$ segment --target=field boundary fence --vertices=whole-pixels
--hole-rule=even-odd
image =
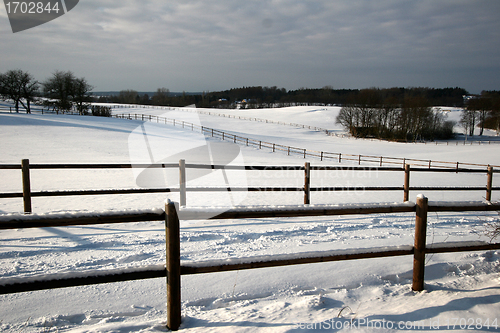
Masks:
[[[356,205],[289,206],[275,207],[242,207],[230,209],[215,216],[211,215],[209,209],[180,208],[178,203],[168,201],[165,205],[165,210],[154,211],[150,210],[116,213],[107,212],[97,213],[82,213],[69,216],[59,213],[52,213],[36,215],[11,214],[0,216],[0,230],[49,227],[61,227],[73,225],[84,225],[155,221],[165,220],[166,264],[110,270],[59,274],[0,280],[0,294],[8,294],[31,291],[155,278],[166,278],[167,286],[167,327],[172,330],[179,330],[181,323],[181,275],[214,273],[227,271],[351,260],[413,255],[413,273],[412,288],[415,292],[424,290],[425,254],[492,250],[500,248],[500,243],[491,243],[479,241],[438,243],[426,245],[428,212],[500,211],[500,203],[475,203],[467,202],[445,203],[429,203],[426,197],[419,195],[415,203]],[[415,226],[414,245],[390,246],[365,249],[350,249],[316,252],[299,253],[259,257],[233,258],[229,260],[217,260],[194,262],[181,262],[180,220],[261,218],[380,214],[411,213],[415,212]]]
[[[289,126],[323,132],[328,136],[345,137],[351,137],[343,133],[339,134],[334,131],[316,126],[294,123],[290,123],[255,117],[246,117],[239,115],[234,115],[201,110],[193,108],[189,108],[162,106],[141,105],[125,104],[124,105],[118,104],[111,104],[111,107],[119,109],[122,108],[161,108],[167,110],[176,110],[221,117],[225,118],[229,118],[267,123]],[[457,140],[449,141],[445,140],[421,141],[413,141],[410,143],[429,145],[483,145],[500,144],[500,140],[481,140],[481,137],[470,138],[465,135],[464,140]],[[375,141],[379,139],[371,139]],[[363,139],[367,141],[367,138]]]
[[[239,115],[234,115],[201,110],[187,108],[189,109],[182,109],[183,111],[225,118],[230,118],[251,121],[289,126],[297,128],[308,129],[315,131],[322,132],[329,136],[348,138],[352,136],[344,133],[336,133],[335,131],[316,126],[294,123],[290,123],[282,121],[275,121],[273,120],[255,117],[246,117]],[[463,141],[455,140],[451,141],[443,140],[435,140],[431,141],[421,140],[413,141],[410,143],[417,143],[427,145],[483,145],[500,144],[500,140],[480,140],[480,136],[469,140],[467,135]],[[371,139],[375,141],[380,139]],[[367,137],[362,139],[367,140]]]
[[[227,186],[215,187],[188,187],[186,181],[187,169],[208,169],[215,170],[222,169],[227,170],[231,169],[243,172],[250,171],[292,171],[303,172],[304,180],[302,187],[279,186],[269,187],[260,186],[236,187],[231,187],[229,191],[266,192],[303,192],[304,196],[303,204],[311,204],[311,192],[383,191],[398,191],[403,193],[403,202],[408,201],[410,196],[410,192],[433,191],[485,191],[485,201],[492,201],[492,192],[500,190],[500,186],[493,186],[493,175],[500,172],[500,168],[494,169],[492,165],[484,169],[416,167],[406,163],[404,167],[373,167],[351,166],[313,166],[308,161],[302,166],[242,166],[190,164],[181,159],[178,163],[137,164],[30,164],[29,159],[23,159],[20,164],[0,164],[0,170],[21,170],[20,185],[22,192],[0,192],[0,199],[15,198],[22,198],[24,213],[32,213],[32,198],[39,197],[129,194],[164,193],[179,192],[180,201],[182,206],[187,206],[187,192],[228,192]],[[134,168],[179,168],[179,186],[173,187],[143,188],[68,190],[33,191],[31,187],[31,170],[52,170],[131,169]],[[311,185],[311,171],[339,171],[348,172],[400,172],[403,176],[402,182],[404,186],[323,186],[319,187]],[[481,186],[411,186],[410,175],[415,172],[422,173],[473,173],[486,175],[485,185]]]
[[[302,124],[296,123],[291,123],[280,121],[276,121],[268,119],[253,117],[247,117],[239,115],[233,115],[227,114],[208,111],[204,111],[196,109],[186,109],[186,111],[195,113],[221,117],[226,118],[230,118],[242,120],[253,121],[265,123],[275,124],[289,126],[299,128],[308,129],[326,133],[324,134],[331,136],[343,137],[347,136],[343,134],[338,134],[333,131],[323,128],[316,126]]]
[[[467,168],[483,168],[489,166],[484,164],[417,159],[355,154],[337,153],[313,150],[279,144],[241,136],[227,132],[181,120],[153,115],[141,114],[113,114],[114,118],[154,122],[176,126],[193,131],[199,132],[208,137],[211,137],[241,145],[257,148],[262,150],[265,149],[274,152],[282,152],[288,155],[299,156],[305,158],[317,158],[321,161],[328,161],[341,163],[346,161],[354,164],[361,165],[381,166],[388,165],[398,165],[404,167],[407,163],[415,166],[432,168],[437,167],[454,169]]]

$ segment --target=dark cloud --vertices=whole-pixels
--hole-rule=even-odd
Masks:
[[[282,0],[260,1],[175,1],[83,0],[68,14],[47,24],[12,35],[5,12],[0,11],[0,24],[2,71],[13,68],[24,68],[42,79],[56,69],[73,70],[77,76],[84,76],[100,90],[121,89],[154,90],[158,87],[190,91],[213,90],[252,85],[275,85],[291,89],[332,85],[337,88],[359,88],[371,86],[461,86],[475,93],[483,89],[500,89],[499,69],[500,23],[497,17],[500,12],[500,1],[482,0],[450,0],[306,1]]]

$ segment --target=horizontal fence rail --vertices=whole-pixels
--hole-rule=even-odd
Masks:
[[[161,221],[165,220],[165,214],[162,209],[158,211],[150,210],[142,210],[138,211],[132,210],[118,213],[108,212],[84,213],[65,213],[27,214],[10,214],[0,215],[0,230],[31,228],[58,227],[81,225],[86,225],[109,224],[134,222]]]
[[[181,160],[177,163],[134,164],[31,164],[28,159],[24,159],[20,164],[0,164],[0,170],[21,170],[23,192],[0,192],[0,198],[23,198],[24,213],[32,213],[32,198],[41,197],[102,195],[125,194],[166,193],[180,192],[181,206],[187,206],[187,192],[300,192],[304,193],[304,204],[311,204],[311,192],[373,191],[403,191],[403,201],[408,201],[410,191],[485,191],[485,200],[492,201],[492,192],[500,190],[498,186],[493,186],[493,174],[500,173],[500,169],[489,166],[485,169],[474,169],[458,168],[454,169],[434,167],[430,168],[414,167],[408,163],[403,167],[332,166],[311,166],[310,162],[306,162],[303,166],[246,166],[191,164]],[[179,168],[179,187],[149,188],[95,189],[83,190],[67,190],[33,191],[31,187],[31,170],[108,169],[129,169],[136,168]],[[188,187],[186,183],[186,169],[234,170],[243,171],[297,171],[304,172],[304,183],[302,187],[277,186],[219,187],[215,186],[205,187]],[[404,176],[403,186],[311,186],[311,171],[339,171],[361,172],[401,172]],[[487,175],[484,186],[411,186],[409,177],[412,172],[459,173],[478,173]]]
[[[403,203],[350,205],[326,205],[238,207],[219,212],[216,208],[180,208],[178,204],[169,201],[163,210],[126,211],[119,213],[102,212],[73,214],[55,213],[25,215],[21,214],[12,214],[0,215],[0,230],[16,228],[31,228],[110,223],[119,223],[164,220],[166,233],[166,265],[154,265],[132,268],[55,274],[41,277],[13,278],[0,279],[0,294],[5,294],[38,290],[163,277],[167,279],[167,326],[172,330],[178,330],[181,323],[181,275],[198,274],[247,269],[348,260],[414,255],[414,261],[412,290],[419,291],[424,289],[425,254],[500,249],[500,243],[472,242],[452,242],[426,245],[427,213],[447,211],[500,211],[500,203],[485,202],[429,203],[426,197],[419,195],[416,203],[408,202]],[[180,220],[203,219],[227,219],[343,215],[407,213],[415,211],[415,245],[389,246],[376,248],[339,250],[241,258],[182,263],[180,259]]]

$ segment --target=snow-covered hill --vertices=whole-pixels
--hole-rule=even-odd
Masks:
[[[351,324],[359,331],[402,331],[416,329],[423,324],[427,330],[460,329],[498,331],[500,307],[500,251],[428,255],[426,269],[426,292],[411,292],[412,257],[404,257],[360,260],[187,276],[182,278],[183,330],[189,332],[288,332],[352,329]],[[182,260],[190,261],[392,245],[413,245],[414,214],[374,215],[363,216],[186,221],[181,224]],[[0,296],[0,329],[7,332],[165,332],[165,279],[152,279]],[[0,234],[0,279],[99,269],[112,269],[164,263],[164,226],[160,221],[98,226],[8,230]],[[156,147],[152,140],[165,140],[182,152],[201,137],[187,129],[129,120],[62,115],[14,114],[0,113],[1,163],[18,163],[28,157],[31,163],[130,163],[135,130],[145,128],[151,147]],[[337,137],[303,128],[195,113],[188,109],[169,112],[179,120],[196,120],[202,125],[262,140],[311,149],[335,152],[491,164],[500,165],[500,145],[432,145],[395,143]],[[137,187],[134,171],[128,169],[118,170],[32,170],[32,190],[116,188]],[[34,212],[85,210],[117,210],[143,208],[162,208],[165,194],[33,198]],[[441,213],[429,215],[428,243],[489,239],[483,234],[485,223],[499,220],[496,213]],[[224,112],[280,122],[294,122],[342,132],[334,123],[337,108],[299,107],[275,110],[235,110]],[[361,186],[402,185],[403,175],[399,173],[314,173],[313,184],[324,186],[352,185]],[[402,201],[402,193],[357,192],[353,193],[312,193],[312,203],[383,202]],[[303,158],[241,146],[238,154],[245,165],[303,165]],[[250,172],[242,173],[249,185],[302,186],[303,172]],[[411,185],[485,185],[486,175],[442,174],[414,175]],[[301,204],[302,193],[248,193],[239,204]],[[2,170],[1,192],[20,192],[21,177],[18,170]],[[468,192],[436,193],[425,193],[432,200],[481,200],[485,193]],[[0,214],[22,211],[22,202],[18,199],[1,199]],[[213,196],[188,194],[188,204],[214,205]],[[122,112],[164,115],[169,109],[117,109]],[[229,151],[211,155],[214,163],[227,159]],[[151,160],[162,160],[161,154],[151,149]],[[332,163],[311,159],[313,165],[327,165]]]

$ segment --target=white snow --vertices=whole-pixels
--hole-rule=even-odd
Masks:
[[[426,259],[425,292],[411,292],[413,258],[409,256],[344,261],[182,276],[182,330],[186,332],[259,332],[350,331],[354,327],[358,331],[406,331],[423,325],[426,331],[451,330],[498,331],[500,307],[500,251],[478,251],[467,253],[428,254]],[[415,213],[214,220],[181,220],[181,258],[183,265],[207,265],[221,260],[232,263],[244,260],[314,256],[320,253],[357,253],[375,248],[408,249],[413,243]],[[165,261],[165,227],[162,221],[64,227],[3,230],[0,236],[0,283],[51,276],[75,277],[107,271],[122,272],[148,267],[163,269]],[[154,279],[12,294],[0,296],[0,331],[8,332],[166,332],[166,280]],[[273,110],[201,110],[327,128],[339,136],[328,136],[323,132],[275,123],[199,114],[201,125],[261,140],[309,149],[343,153],[500,165],[500,145],[408,144],[342,137],[343,131],[334,122],[338,107],[296,107]],[[130,142],[142,122],[131,120],[44,114],[18,114],[0,113],[1,164],[20,164],[21,159],[29,158],[31,163],[131,163]],[[221,212],[221,199],[257,211],[271,207],[281,209],[316,209],[343,204],[365,207],[381,204],[403,206],[403,192],[348,191],[311,193],[311,206],[303,207],[303,192],[238,192],[233,193],[187,192],[188,210]],[[32,216],[75,217],[109,210],[110,214],[135,213],[145,209],[153,213],[162,213],[166,199],[179,201],[179,193],[82,196],[33,197],[33,216],[22,214],[22,198],[0,199],[0,221],[14,217],[29,220]],[[132,188],[138,187],[133,169],[31,170],[32,191]],[[428,212],[427,245],[482,244],[491,240],[485,234],[486,224],[498,221],[498,212]],[[188,169],[188,187],[214,187],[245,183],[249,186],[303,187],[304,170],[244,171],[238,170],[209,174]],[[241,146],[237,156],[226,146],[217,146],[217,139],[207,138],[213,145],[207,156],[210,162],[223,164],[268,165],[332,165],[333,161],[325,162]],[[311,186],[402,186],[404,172],[362,171],[313,171]],[[486,186],[486,174],[415,173],[411,174],[411,186]],[[189,130],[162,124],[147,124],[144,128],[156,137],[178,145],[188,141],[191,149],[201,138]],[[485,192],[423,192],[432,202],[483,201]],[[21,170],[1,170],[0,192],[21,192]],[[121,112],[161,115],[168,111],[162,108],[117,109]],[[165,168],[157,187],[177,185]],[[179,161],[179,155],[156,158],[154,149],[146,162],[165,160]],[[186,163],[208,161],[193,153],[187,155]],[[192,110],[174,112],[178,118],[193,119]],[[418,193],[412,191],[409,198],[414,202]],[[458,110],[451,109],[450,118],[456,117]],[[493,191],[493,200],[499,200],[498,193]],[[172,169],[175,181],[179,170]]]
[[[314,251],[295,253],[276,255],[272,255],[254,256],[246,258],[239,258],[222,260],[209,260],[191,263],[183,266],[190,267],[203,267],[233,265],[271,261],[282,261],[298,259],[306,259],[320,257],[329,257],[347,255],[351,255],[371,253],[397,251],[402,250],[407,251],[412,250],[413,246],[406,246],[378,247],[349,249],[325,251]],[[479,242],[474,242],[473,245],[479,245]],[[481,242],[481,246],[485,244],[485,242]]]

